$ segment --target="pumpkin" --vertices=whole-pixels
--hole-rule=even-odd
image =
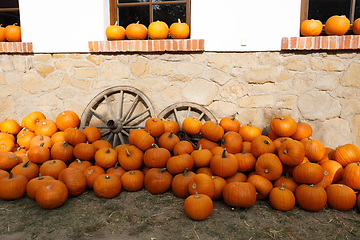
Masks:
[[[5,28],[1,26],[3,25],[0,24],[0,42],[5,42],[6,38],[5,37]]]
[[[98,150],[104,147],[112,148],[112,146],[108,141],[99,139],[100,140],[96,140],[91,143],[94,147]],[[121,146],[123,145],[118,145],[115,149],[115,151],[117,147]],[[91,142],[89,141],[88,141],[89,143]]]
[[[295,205],[295,197],[293,192],[286,188],[284,188],[284,184],[283,184],[279,187],[275,187],[270,191],[269,198],[269,202],[272,207],[277,210],[282,211],[288,211],[292,209]]]
[[[224,151],[225,150],[227,155],[227,153],[228,153],[225,148],[220,146],[217,146],[215,147],[210,150],[213,155],[214,156],[220,154],[222,154]]]
[[[173,149],[176,144],[181,141],[180,140],[179,137],[172,131],[170,132],[164,132],[158,139],[158,143],[159,147],[164,148],[171,152],[173,152]]]
[[[22,175],[26,177],[28,181],[38,176],[39,172],[39,166],[36,164],[29,161],[28,161],[24,163],[20,163],[13,168],[12,167],[11,173],[12,171],[14,175]]]
[[[173,152],[174,155],[180,154],[178,155],[185,154],[190,154],[194,151],[194,147],[193,146],[189,141],[185,140],[182,140],[178,142],[174,145]]]
[[[39,171],[41,175],[46,176],[50,176],[54,178],[54,179],[58,179],[58,177],[61,171],[67,168],[67,166],[65,162],[61,160],[57,160],[53,159],[54,160],[49,160],[43,163],[40,167]]]
[[[203,173],[198,173],[200,174],[197,174],[190,179],[188,187],[188,190],[191,196],[192,195],[196,193],[196,192],[200,194],[204,194],[210,197],[211,198],[214,196],[215,192],[215,186],[214,182],[211,177],[211,176],[208,175]]]
[[[356,162],[358,163],[351,163],[346,166],[343,171],[342,178],[345,184],[353,189],[358,190],[360,190],[360,180],[359,182],[360,176],[360,162]]]
[[[143,163],[143,157],[144,153],[137,147],[133,145],[131,145],[127,147],[119,150],[118,157],[118,161],[121,167],[126,170],[134,170],[139,169],[142,167]]]
[[[0,169],[0,179],[4,178],[9,177],[9,172],[8,172],[4,170]]]
[[[190,155],[193,157],[194,161],[194,167],[198,168],[203,167],[209,166],[211,158],[213,157],[213,155],[209,149],[202,149],[202,145],[200,145],[199,149],[192,151]]]
[[[339,184],[332,184],[326,188],[327,198],[327,202],[330,207],[338,210],[345,211],[352,209],[356,204],[357,199],[356,194],[353,189],[345,185]]]
[[[4,139],[5,138],[10,140],[14,142],[15,142],[15,136],[6,132],[4,133],[0,132],[0,139]],[[17,135],[17,139],[18,137],[19,135],[20,137],[20,132],[25,132],[21,130]],[[19,145],[21,146],[20,143]]]
[[[148,34],[151,39],[166,39],[168,35],[169,31],[168,25],[165,22],[161,21],[155,21],[157,22],[152,22],[148,27]]]
[[[9,25],[5,27],[5,31],[4,34],[7,41],[12,42],[21,42],[21,27],[16,25],[16,23],[13,25]]]
[[[247,153],[251,153],[251,142],[243,141],[243,152]]]
[[[222,147],[226,148],[229,153],[234,154],[241,152],[242,150],[243,144],[242,146],[243,140],[241,136],[238,132],[230,131],[229,131],[225,133],[223,137],[222,136],[220,141]]]
[[[0,152],[0,169],[5,170],[10,170],[18,164],[19,164],[19,158],[12,152]]]
[[[235,174],[238,170],[239,165],[238,161],[234,155],[230,153],[226,154],[226,150],[225,148],[222,154],[220,154],[214,155],[210,161],[210,167],[213,173],[216,175],[223,177],[229,177]]]
[[[176,197],[184,198],[188,197],[190,195],[189,193],[188,186],[190,181],[192,177],[196,175],[197,174],[191,171],[190,171],[186,168],[183,173],[180,173],[174,176],[174,177],[171,184],[171,188]]]
[[[314,162],[318,162],[322,160],[326,153],[326,149],[324,144],[319,140],[318,139],[314,139],[311,137],[307,138],[309,139],[305,138],[300,141],[303,143],[305,151],[305,155],[310,161]]]
[[[274,187],[279,187],[283,186],[284,188],[288,189],[292,192],[295,193],[296,188],[300,185],[294,180],[294,178],[287,173],[286,174],[277,179],[274,183]]]
[[[117,20],[114,25],[111,25],[106,28],[106,36],[109,41],[116,40],[123,40],[125,37],[125,28],[121,26],[118,25],[117,22]]]
[[[1,139],[0,140],[0,153],[6,152],[10,152],[14,151],[15,146],[15,142],[8,138],[3,138]]]
[[[276,135],[270,128],[270,130],[267,136],[273,141],[279,137],[280,136]]]
[[[139,23],[139,20],[137,23],[133,23],[128,25],[125,30],[125,34],[128,39],[133,40],[143,40],[147,37],[148,33],[148,30],[145,25]]]
[[[224,129],[219,125],[211,121],[206,121],[202,126],[200,131],[203,136],[209,140],[216,142],[220,141],[221,137],[223,137],[224,133]]]
[[[195,194],[188,197],[186,199],[184,203],[184,210],[187,216],[192,219],[195,220],[203,220],[210,216],[213,210],[213,203],[211,199],[211,198],[204,194],[200,194],[196,193]]]
[[[275,145],[275,154],[278,154],[278,152],[280,145],[284,142],[288,140],[292,140],[291,139],[290,137],[279,137],[277,138],[273,141]]]
[[[165,127],[163,122],[158,118],[150,118],[146,120],[145,124],[145,128],[144,130],[150,134],[152,136],[156,138],[163,134],[164,132]]]
[[[46,119],[46,117],[42,112],[38,111],[34,111],[30,113],[30,114],[23,118],[22,122],[23,127],[24,127],[30,130],[30,131],[34,131],[35,129],[36,123],[40,120]]]
[[[96,151],[95,156],[94,154],[95,163],[103,168],[107,169],[115,166],[116,162],[118,162],[118,152],[111,148],[108,148],[104,147],[106,148],[102,148]]]
[[[336,35],[340,36],[343,35],[349,30],[350,26],[350,20],[344,15],[341,16],[335,15],[333,16],[332,16],[325,22],[325,26],[324,29],[326,34],[329,35]]]
[[[257,192],[257,197],[255,197],[259,200],[264,200],[268,199],[270,192],[273,188],[273,184],[266,178],[262,176],[255,174],[253,175],[251,175],[246,181],[252,184],[253,184]]]
[[[273,118],[270,123],[270,127],[273,133],[274,132],[277,136],[284,137],[288,137],[294,134],[296,134],[295,133],[297,129],[297,125],[296,121],[292,118],[288,116],[278,116],[280,117]]]
[[[312,134],[312,129],[311,125],[305,122],[301,122],[300,119],[297,123],[297,128],[296,132],[292,135],[290,136],[292,139],[299,140],[299,141],[304,138],[309,138]]]
[[[324,176],[331,182],[329,183],[336,183],[342,179],[343,170],[344,170],[342,166],[339,162],[333,160],[329,160],[320,164],[323,168],[324,172]]]
[[[330,185],[332,184],[330,182],[324,175],[323,179],[318,183],[314,185],[319,186],[320,186],[326,190],[326,188]]]
[[[42,144],[33,146],[30,147],[27,154],[29,160],[34,163],[39,164],[39,165],[42,164],[50,159],[50,149],[46,147],[45,148],[43,142]]]
[[[313,185],[301,184],[303,185],[299,185],[295,192],[295,197],[298,204],[301,208],[305,210],[314,212],[315,211],[321,211],[325,206],[327,202],[327,196],[326,192],[322,187]]]
[[[300,184],[316,184],[320,182],[323,179],[324,175],[324,171],[322,167],[318,164],[310,162],[306,163],[304,163],[297,166],[293,169],[293,177],[296,182]]]
[[[163,193],[169,190],[171,186],[171,184],[173,177],[166,169],[167,168],[150,168],[146,173],[144,179],[144,186],[147,191],[154,195]]]
[[[194,117],[188,117],[184,119],[182,125],[182,130],[188,134],[192,135],[196,135],[200,133],[202,125],[202,122],[196,118]]]
[[[30,147],[35,146],[40,146],[42,143],[44,147],[50,148],[52,147],[51,138],[52,137],[41,135],[40,135],[33,137],[30,141]]]
[[[88,161],[92,162],[94,159],[95,153],[99,150],[96,150],[95,146],[89,143],[83,143],[80,143],[74,146],[73,151],[73,153],[74,157],[84,161]]]
[[[234,155],[235,157],[238,161],[238,171],[241,172],[251,172],[255,170],[255,167],[256,159],[252,153],[246,153],[244,149],[242,153],[238,153]]]
[[[87,141],[90,143],[92,143],[98,140],[100,140],[101,136],[101,134],[98,128],[97,128],[93,126],[89,126],[85,128],[82,131],[86,136]]]
[[[220,120],[219,125],[223,128],[225,132],[231,131],[238,132],[241,124],[240,123],[236,118],[236,114],[235,114],[231,117],[224,117]]]
[[[64,182],[68,189],[68,196],[70,197],[74,197],[79,195],[85,191],[86,187],[86,178],[82,171],[76,168],[66,168],[60,172],[59,177],[58,175],[58,180]]]
[[[36,193],[39,187],[44,184],[49,180],[55,180],[53,177],[49,176],[43,176],[40,174],[39,173],[39,177],[34,178],[29,181],[28,182],[26,186],[26,192],[29,197],[34,200],[36,199]]]
[[[138,170],[130,170],[122,175],[121,180],[122,186],[124,190],[129,191],[138,191],[142,189],[144,185],[144,174],[142,171]]]
[[[254,186],[250,183],[248,182],[231,182],[233,183],[228,183],[223,189],[223,199],[225,203],[229,206],[236,207],[240,207],[247,208],[253,206],[256,201],[256,190]]]
[[[306,20],[301,23],[300,28],[300,32],[302,36],[316,36],[320,35],[321,32],[323,28],[322,22],[318,20],[310,19],[312,20]]]
[[[126,172],[120,165],[119,167],[119,162],[117,162],[114,167],[110,168],[106,170],[106,173],[110,173],[115,175],[119,177],[119,179],[120,179],[122,175]]]
[[[24,147],[24,149],[28,150],[30,147],[30,141],[35,137],[35,133],[27,130],[22,130],[18,133],[17,138],[17,144],[20,146]],[[13,136],[12,134],[11,136]]]
[[[140,130],[131,131],[134,132],[134,135],[132,136],[133,140],[130,140],[131,138],[130,134],[129,137],[129,142],[139,148],[140,150],[145,151],[150,148],[151,148],[153,143],[155,143],[155,141],[154,137],[149,134],[149,133],[142,129],[138,129]],[[128,170],[130,170],[129,168]]]
[[[179,124],[175,121],[168,119],[164,120],[161,121],[164,123],[164,132],[173,132],[175,135],[179,130]]]
[[[283,166],[279,158],[275,154],[271,153],[265,153],[261,155],[260,155],[257,160],[255,165],[255,169],[256,173],[266,178],[271,181],[274,181],[278,179],[281,175],[283,171]]]
[[[74,148],[73,146],[69,144],[65,141],[61,142],[58,142],[53,145],[50,150],[51,156],[54,159],[62,160],[64,163],[69,164],[74,160],[73,150]]]
[[[253,138],[262,134],[261,129],[257,127],[252,125],[251,121],[249,124],[241,126],[239,129],[238,133],[242,136],[244,142],[245,141],[250,142],[254,139]]]
[[[2,178],[0,181],[0,199],[7,200],[13,200],[18,199],[24,196],[26,190],[26,186],[28,182],[27,178],[22,175],[14,175],[11,171],[8,178]]]
[[[305,150],[304,146],[300,141],[294,140],[285,140],[280,146],[278,150],[278,156],[283,163],[289,166],[296,166],[300,164],[303,160],[305,156]]]
[[[67,128],[70,127],[75,128],[79,126],[80,122],[79,116],[73,111],[69,110],[66,110],[57,115],[55,122],[59,130],[63,131]]]
[[[41,208],[46,209],[54,209],[60,207],[66,200],[68,196],[68,190],[66,186],[63,182],[56,180],[50,180],[43,184],[37,189],[35,197],[36,201]]]
[[[77,145],[80,143],[85,143],[87,139],[86,140],[86,135],[80,130],[78,128],[74,128],[70,127],[64,130],[64,135],[65,141],[75,147]]]
[[[35,135],[41,135],[51,137],[52,135],[58,131],[57,126],[55,122],[55,121],[48,119],[43,119],[41,120],[40,120],[36,123],[34,131]]]
[[[169,31],[171,38],[176,39],[184,39],[188,38],[190,31],[189,27],[187,23],[182,23],[180,19],[178,19],[178,22],[175,22],[170,25]]]
[[[207,175],[212,176],[215,174],[212,172],[210,167],[199,167],[201,168],[197,168],[195,172],[197,173],[195,174],[203,173]]]
[[[201,144],[202,148],[202,149],[206,149],[211,150],[213,148],[218,146],[218,143],[216,143],[205,138],[201,138],[198,142],[197,145],[197,149],[199,149]]]
[[[83,172],[86,178],[86,188],[89,189],[93,189],[93,185],[96,178],[101,175],[106,173],[102,167],[96,165],[94,166],[89,166],[84,169]],[[116,176],[118,175],[113,174]]]
[[[353,33],[359,35],[360,33],[360,18],[359,18],[355,20],[352,25],[352,29]],[[0,34],[1,37],[1,33]],[[0,31],[1,32],[1,29]]]
[[[155,148],[151,148],[145,151],[143,158],[144,164],[150,168],[155,167],[161,168],[166,166],[167,161],[171,158],[171,154],[169,150],[165,148],[160,148],[155,144],[154,143]]]
[[[8,133],[14,135],[18,134],[20,132],[21,128],[21,126],[16,122],[17,121],[13,119],[9,119],[0,123],[0,131],[3,133]]]
[[[102,174],[95,179],[93,185],[93,189],[95,193],[98,197],[106,198],[108,199],[116,197],[121,191],[122,187],[121,180],[116,176],[112,174]]]
[[[247,181],[247,177],[244,173],[240,172],[236,172],[235,174],[230,177],[225,178],[225,180],[227,183],[234,182],[245,182]]]
[[[360,150],[356,145],[352,144],[345,144],[336,148],[332,155],[332,159],[338,162],[344,167],[346,167],[348,164],[356,162],[360,159]]]
[[[267,136],[263,135],[259,135],[259,136],[254,137],[252,141],[251,142],[251,151],[254,156],[257,157],[265,153],[275,153],[275,145],[273,141]]]
[[[191,155],[185,153],[183,154],[177,154],[174,156],[169,158],[167,162],[166,163],[166,167],[169,172],[174,175],[183,172],[186,168],[188,169],[192,169],[194,165],[194,160],[191,156]]]
[[[228,182],[223,178],[219,176],[211,176],[212,179],[214,183],[215,189],[214,194],[212,198],[212,200],[220,200],[224,197],[222,195],[223,189],[227,184]]]
[[[71,164],[70,163],[68,167],[71,168],[76,168],[83,172],[86,169],[91,166],[92,166],[92,163],[88,161],[82,161],[78,159],[74,160]]]

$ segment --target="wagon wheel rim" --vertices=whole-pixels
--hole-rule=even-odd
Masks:
[[[195,117],[203,123],[206,121],[211,121],[216,122],[217,120],[214,114],[209,110],[203,106],[199,104],[191,102],[181,102],[170,105],[158,114],[158,118],[163,119],[168,119],[173,120],[179,124],[179,130],[177,134],[180,140],[187,140],[192,144],[195,149],[198,141],[204,137],[200,134],[196,135],[190,135],[182,130],[182,124],[183,120],[187,117]]]
[[[146,120],[156,116],[152,104],[145,94],[136,88],[128,86],[119,86],[115,87],[111,87],[104,90],[97,94],[87,105],[82,114],[80,124],[80,131],[89,126],[96,126],[100,131],[101,135],[101,139],[108,141],[114,148],[118,145],[128,143],[128,137],[131,131],[135,129],[144,128]]]

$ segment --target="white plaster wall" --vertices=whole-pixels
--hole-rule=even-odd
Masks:
[[[220,5],[218,0],[191,0],[191,38],[198,39],[205,39],[205,51],[276,51],[281,50],[281,41],[282,37],[286,37],[299,36],[300,22],[300,8],[301,0],[222,0]]]
[[[106,27],[110,25],[109,6],[109,0],[23,0],[19,0],[20,17],[22,32],[22,42],[32,42],[34,52],[38,53],[45,52],[88,52],[88,41],[101,41],[106,39],[105,33]]]

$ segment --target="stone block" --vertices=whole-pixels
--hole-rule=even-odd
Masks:
[[[265,83],[263,84],[257,84],[252,86],[251,88],[251,92],[254,93],[270,93],[275,94],[288,92],[292,88],[287,84],[279,84],[269,83]]]
[[[275,103],[274,98],[274,96],[272,95],[266,94],[268,95],[261,95],[249,96],[241,97],[243,98],[239,99],[238,104],[239,107],[252,108],[260,108],[273,107]]]
[[[287,94],[283,95],[279,95],[276,100],[276,105],[274,106],[281,108],[289,109],[293,109],[295,105],[298,98],[298,96],[293,94]]]
[[[74,77],[79,78],[98,78],[98,69],[74,69]]]
[[[152,75],[159,76],[166,76],[171,75],[175,73],[174,65],[172,63],[157,61],[151,64],[151,69],[150,71]]]
[[[5,75],[2,73],[0,73],[0,85],[7,85],[6,78],[5,80]]]
[[[225,117],[233,116],[234,114],[238,112],[238,108],[237,108],[236,104],[233,103],[220,100],[218,101],[214,101],[214,102],[210,104],[209,109],[219,120]]]
[[[119,62],[106,62],[108,63],[103,63],[100,67],[100,78],[102,79],[109,80],[122,79],[126,79],[130,77],[130,74],[126,68]]]
[[[65,72],[69,72],[73,69],[74,65],[74,61],[66,59],[62,60],[58,60],[54,62],[54,65],[57,70],[60,70]]]
[[[54,90],[60,87],[63,79],[64,73],[58,72],[53,72],[55,73],[51,74],[44,79],[41,87],[41,91],[44,92],[49,92]]]
[[[31,101],[31,103],[35,104],[39,106],[58,107],[56,106],[62,105],[62,103],[59,98],[58,98],[52,93],[46,93],[37,97],[34,97]]]
[[[136,61],[130,64],[130,70],[132,74],[136,77],[144,76],[149,74],[149,61],[143,58],[138,58]]]
[[[19,90],[19,85],[17,84],[11,84],[13,85],[3,86],[5,87],[0,87],[0,98],[4,98],[10,96]]]
[[[33,58],[34,61],[39,62],[46,63],[50,63],[52,62],[52,58],[51,54],[35,54]],[[55,53],[54,55],[56,55]]]
[[[104,58],[104,57],[96,55],[90,55],[86,57],[87,60],[93,63],[98,66],[105,61]]]
[[[91,82],[90,80],[82,79],[78,79],[74,77],[70,78],[70,84],[75,87],[82,90],[89,91],[91,87]]]
[[[182,94],[183,96],[185,101],[189,101],[204,105],[209,105],[213,101],[219,90],[217,86],[213,83],[204,79],[199,78],[191,80],[184,88],[183,87]]]
[[[338,72],[340,72],[345,70],[345,66],[340,60],[324,58],[311,57],[309,60],[310,65],[312,70],[317,71]]]
[[[190,79],[191,78],[185,75],[180,74],[176,74],[176,75],[169,76],[168,79],[168,80],[172,82],[176,81],[183,82],[188,82]]]
[[[25,91],[33,94],[38,93],[38,92],[40,89],[42,81],[40,77],[37,74],[33,73],[28,73],[22,76],[21,77],[21,89]]]
[[[282,70],[277,79],[277,82],[285,82],[292,78],[293,77],[291,73],[287,70]]]
[[[357,114],[352,117],[352,128],[354,133],[355,143],[360,149],[360,114]]]
[[[258,69],[250,71],[243,71],[243,76],[242,78],[245,82],[253,84],[260,84],[270,82],[276,82],[276,80],[278,76],[278,72],[276,68],[268,68],[266,69]]]
[[[340,81],[341,85],[345,87],[349,87],[360,88],[360,63],[354,62],[352,62],[346,70],[343,75]]]
[[[182,100],[181,90],[181,86],[177,85],[173,85],[164,89],[161,93],[162,98],[167,101],[172,102],[181,102]]]
[[[44,78],[55,70],[54,66],[50,65],[47,65],[38,63],[34,65],[35,70],[37,71],[40,76]]]
[[[232,76],[231,76],[225,72],[221,70],[212,68],[210,68],[205,72],[204,77],[213,81],[219,84],[219,85],[223,85],[227,83],[231,78],[232,80]]]
[[[230,64],[232,60],[232,58],[230,54],[228,53],[216,53],[212,55],[208,61],[208,64],[207,64],[209,67],[221,69],[221,70],[225,70],[229,69]]]
[[[183,75],[194,76],[198,77],[202,75],[205,69],[205,66],[202,64],[190,62],[178,62],[176,66],[177,72],[183,74]]]
[[[256,53],[235,53],[233,56],[233,64],[232,62],[233,67],[238,68],[250,69],[254,69],[257,68],[257,60]]]
[[[280,65],[281,63],[281,61],[279,57],[279,53],[275,52],[261,52],[258,57],[258,62],[260,65],[264,65],[270,67],[276,67]]]
[[[355,116],[353,115],[360,114],[360,100],[358,99],[347,99],[346,101],[342,103],[341,113],[341,117],[345,119],[348,117]]]
[[[292,83],[293,92],[297,93],[301,93],[306,91],[310,88],[312,84],[315,80],[316,74],[314,73],[308,72],[306,73],[296,73],[293,78]]]
[[[308,64],[309,63],[305,62],[304,58],[300,57],[290,57],[285,59],[282,65],[288,70],[295,71],[303,72],[308,68]]]
[[[329,90],[336,90],[336,89],[338,86],[340,79],[337,75],[331,74],[325,74],[317,76],[316,75],[316,80],[314,86],[316,88],[320,90],[326,91]]]
[[[7,72],[15,70],[15,67],[9,56],[5,55],[7,56],[2,57],[0,60],[0,67],[3,72]]]
[[[11,105],[11,98],[9,97],[4,97],[6,98],[1,98],[0,101],[0,113],[4,113],[13,111],[12,110]],[[1,120],[1,119],[0,117],[0,121],[3,121],[5,120]]]
[[[248,94],[248,89],[245,84],[241,83],[237,82],[239,81],[235,81],[225,86],[224,87],[220,93],[220,95],[223,99],[230,100],[235,100],[240,98]]]

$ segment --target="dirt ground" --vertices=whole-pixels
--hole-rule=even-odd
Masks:
[[[194,221],[188,218],[183,209],[184,199],[178,198],[170,191],[163,194],[152,195],[144,189],[137,192],[127,192],[123,190],[118,196],[112,199],[98,198],[93,191],[87,191],[77,197],[69,198],[60,208],[52,210],[44,210],[33,200],[27,196],[14,201],[8,201],[0,200],[0,240],[31,239],[75,239],[79,240],[96,239],[146,239],[151,240],[174,239],[203,239],[207,240],[214,239],[360,239],[360,211],[355,208],[351,210],[342,212],[326,207],[321,212],[308,212],[301,209],[297,206],[289,212],[282,212],[275,210],[270,206],[268,201],[258,201],[251,207],[246,209],[229,207],[222,201],[215,201],[213,211],[210,217],[202,221]]]

